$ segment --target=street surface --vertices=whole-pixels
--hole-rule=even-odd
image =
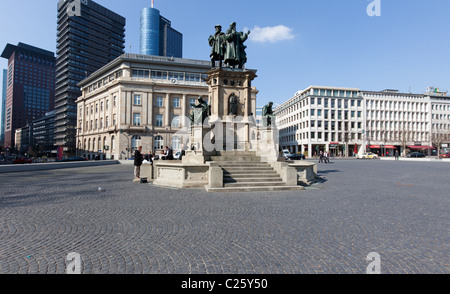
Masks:
[[[365,274],[370,262],[366,257],[371,253],[379,254],[379,269],[383,274],[450,273],[450,200],[450,163],[430,162],[364,160],[337,160],[328,164],[318,164],[319,173],[324,180],[303,191],[255,193],[211,194],[199,189],[180,190],[155,187],[150,184],[132,184],[133,166],[123,165],[31,172],[0,174],[0,273],[65,274],[70,263],[69,253],[80,254],[82,274],[295,274],[336,273]]]

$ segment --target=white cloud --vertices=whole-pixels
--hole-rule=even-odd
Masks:
[[[290,40],[296,37],[293,33],[293,29],[282,25],[272,27],[262,27],[256,26],[251,30],[251,34],[249,36],[250,40],[263,43],[267,42],[274,43],[281,41]],[[247,28],[243,31],[247,31]]]

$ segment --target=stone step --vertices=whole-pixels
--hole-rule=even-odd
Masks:
[[[242,183],[240,182],[247,183],[260,183],[265,182],[263,183],[270,182],[282,182],[282,179],[279,177],[268,177],[250,178],[246,177],[244,178],[228,177],[224,177],[224,184],[233,183]]]
[[[218,162],[261,162],[261,160],[259,157],[249,156],[211,156],[211,161]]]
[[[225,167],[240,166],[244,166],[253,167],[251,166],[258,167],[271,167],[271,165],[267,163],[259,162],[217,162],[217,164],[221,167]]]
[[[276,186],[284,186],[286,185],[283,181],[279,180],[281,181],[267,182],[246,182],[228,183],[224,182],[224,187],[257,187]]]
[[[248,178],[264,179],[269,178],[280,178],[280,176],[275,172],[271,173],[257,174],[248,174],[244,173],[240,174],[234,174],[224,173],[224,179],[231,178],[237,179]]]
[[[229,173],[245,171],[249,173],[258,172],[269,172],[274,171],[273,168],[269,167],[231,167],[227,168],[223,168],[224,170],[225,171]]]
[[[254,170],[249,172],[248,170],[243,169],[241,170],[224,170],[223,172],[224,176],[227,175],[245,175],[252,174],[261,176],[264,175],[270,175],[277,174],[276,171],[272,170]]]
[[[234,187],[214,188],[210,188],[207,186],[204,188],[209,192],[227,193],[244,192],[261,192],[282,191],[297,191],[304,190],[306,189],[302,186],[268,186],[260,187],[256,186],[238,187]]]
[[[256,157],[256,152],[254,151],[240,151],[237,150],[233,151],[217,151],[217,156],[249,156]]]

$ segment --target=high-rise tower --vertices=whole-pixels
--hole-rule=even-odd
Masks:
[[[5,119],[5,135],[4,146],[15,146],[15,130],[23,127],[30,123],[35,119],[42,117],[47,112],[53,109],[55,89],[55,53],[22,43],[20,43],[16,46],[8,43],[0,57],[8,59],[8,68],[6,90]]]
[[[75,100],[82,94],[77,84],[92,73],[124,53],[126,19],[91,0],[61,0],[58,4],[56,81],[55,108],[55,144],[63,149],[65,155],[74,155],[76,151],[76,144],[77,112]]]
[[[7,71],[8,70],[4,69],[2,71],[3,74],[2,79],[2,92],[0,102],[0,146],[3,146],[4,142],[5,132],[5,115],[6,99]]]
[[[153,0],[151,7],[143,8],[141,12],[140,50],[140,53],[146,55],[152,55],[161,56],[182,58],[182,51],[183,35],[171,26],[171,21],[160,15],[160,10],[153,8]]]

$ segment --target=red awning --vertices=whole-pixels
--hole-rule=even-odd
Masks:
[[[376,149],[381,149],[382,147],[379,145],[372,145],[368,147],[371,147],[369,148]],[[391,145],[385,145],[383,148],[388,149],[395,149],[397,148]]]
[[[406,147],[414,150],[433,149],[437,149],[431,146],[408,146]]]

